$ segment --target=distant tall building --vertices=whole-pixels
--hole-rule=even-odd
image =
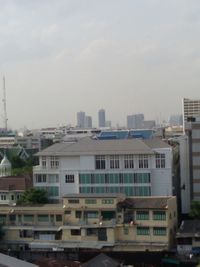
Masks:
[[[104,109],[100,109],[98,113],[98,117],[99,127],[105,127],[106,125],[105,110]]]
[[[81,111],[77,113],[77,127],[84,128],[85,126],[85,112]]]
[[[191,119],[189,118],[195,117],[193,118],[200,117],[200,100],[197,99],[195,100],[184,98],[182,100],[183,119],[184,129],[185,127],[185,122],[186,122]]]
[[[85,116],[85,128],[92,128],[92,117],[90,116]]]
[[[181,115],[171,115],[169,121],[170,126],[179,126],[183,125],[183,116]]]
[[[143,128],[144,116],[144,114],[136,114],[132,115],[128,115],[127,118],[127,128],[130,129],[134,128],[135,129]]]

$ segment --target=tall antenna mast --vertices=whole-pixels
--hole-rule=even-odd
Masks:
[[[4,114],[4,126],[6,133],[7,131],[7,121],[8,121],[7,117],[6,102],[6,95],[5,80],[5,76],[3,76],[3,100]]]

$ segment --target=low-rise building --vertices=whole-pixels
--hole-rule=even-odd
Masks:
[[[64,196],[62,204],[49,204],[37,206],[2,206],[0,213],[0,221],[4,226],[5,235],[2,244],[5,248],[17,249],[46,250],[52,251],[65,250],[75,248],[101,249],[107,251],[160,251],[169,249],[173,246],[177,222],[177,218],[176,197],[157,197],[127,198],[123,195],[109,194],[93,195],[71,194]]]
[[[42,188],[47,190],[51,200],[57,201],[62,198],[65,194],[74,193],[89,193],[93,194],[114,193],[122,193],[128,196],[168,196],[173,194],[172,189],[172,147],[166,143],[159,139],[142,140],[138,139],[112,140],[94,140],[91,138],[84,138],[75,143],[59,143],[45,149],[37,154],[39,157],[39,165],[33,168],[33,179],[34,187]]]
[[[177,250],[179,254],[184,254],[182,255],[194,253],[195,254],[200,254],[200,220],[186,220],[181,223],[180,227],[177,232],[176,236],[177,242]]]

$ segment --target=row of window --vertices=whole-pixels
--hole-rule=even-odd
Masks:
[[[4,194],[4,193],[0,195],[0,200],[3,201],[10,200],[14,201],[15,200],[19,200],[20,196],[20,194],[18,194],[15,196],[14,194],[8,195],[10,194]]]
[[[102,199],[101,202],[103,204],[114,204],[114,200],[112,199]],[[85,199],[85,204],[97,204],[97,199]],[[68,203],[71,204],[78,204],[80,203],[79,199],[68,199]]]
[[[86,174],[82,173],[84,174],[79,174],[79,184],[118,184],[141,183],[149,183],[151,182],[150,173],[100,173],[90,174]]]
[[[104,155],[97,155],[95,158],[95,168],[98,169],[104,169],[108,168],[113,169],[119,169],[120,167],[120,156],[118,155],[110,155],[107,164],[106,156]],[[136,158],[134,155],[124,155],[123,160],[123,167],[126,169],[133,169],[135,168]],[[138,158],[138,167],[142,169],[145,168],[149,168],[149,159],[148,155],[139,155]],[[155,160],[156,166],[156,168],[165,168],[165,154],[161,153],[162,154],[156,154]]]
[[[18,221],[21,222],[23,221],[25,223],[34,222],[35,215],[31,214],[27,214],[25,215],[18,215]],[[45,222],[54,221],[54,215],[50,215],[50,216],[47,214],[40,214],[42,215],[37,215],[37,221],[40,222]],[[8,215],[2,214],[0,214],[0,223],[6,222],[7,216]],[[13,222],[16,221],[17,217],[17,215],[13,214],[11,215],[9,215],[9,220]],[[55,215],[55,221],[59,222],[62,221],[62,215],[58,214],[59,215]]]
[[[149,211],[136,211],[136,220],[149,220]],[[153,220],[166,220],[166,212],[164,211],[153,211]]]
[[[51,156],[50,159],[49,163],[50,167],[50,168],[55,169],[53,168],[58,168],[59,166],[59,157],[57,156]],[[47,158],[44,156],[42,156],[41,161],[42,167],[45,168],[47,167]]]
[[[35,182],[38,183],[58,183],[59,181],[59,175],[57,174],[35,174]]]
[[[125,169],[131,169],[135,168],[135,164],[136,158],[134,155],[124,155],[123,160],[123,165]],[[120,167],[120,156],[118,155],[110,155],[109,158],[109,168],[112,169],[119,169]],[[104,155],[97,155],[95,158],[95,165],[96,169],[106,169],[106,156]],[[149,160],[148,155],[139,155],[138,162],[138,167],[141,168],[149,168]],[[156,168],[165,168],[165,154],[156,154]],[[54,169],[59,167],[59,157],[57,156],[51,156],[49,160],[49,164],[50,168]],[[47,168],[47,159],[44,155],[41,159],[41,164],[43,168]]]
[[[38,190],[39,189],[45,190],[44,189],[47,191],[48,197],[58,197],[59,195],[59,187],[57,186],[41,187],[38,187],[37,185]]]
[[[167,229],[164,227],[153,227],[153,235],[158,236],[166,236],[167,234]],[[148,227],[137,227],[136,233],[138,234],[136,235],[150,235],[150,228]],[[98,232],[98,229],[96,228],[89,228],[87,229],[86,230],[86,235],[89,236],[93,235],[97,236]],[[72,229],[71,231],[71,235],[81,235],[81,229]],[[124,227],[124,235],[129,235],[129,228]]]
[[[140,186],[134,187],[126,186],[122,187],[116,186],[102,186],[96,187],[86,186],[82,187],[84,186],[80,187],[79,188],[80,193],[95,193],[99,194],[106,193],[121,193],[126,195],[127,196],[150,196],[151,194],[151,188],[148,186]]]
[[[167,235],[167,231],[166,227],[153,227],[153,235],[158,236],[165,236]],[[137,227],[136,231],[137,235],[150,235],[150,227],[146,227],[138,226]],[[128,227],[124,227],[124,235],[129,235],[129,229]]]

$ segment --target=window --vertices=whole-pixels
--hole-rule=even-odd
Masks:
[[[139,168],[148,168],[148,156],[146,155],[139,155]]]
[[[153,211],[153,220],[166,220],[166,212],[164,211]]]
[[[85,217],[89,219],[99,218],[97,217],[99,216],[98,211],[86,211],[85,213]]]
[[[32,230],[19,230],[19,234],[20,238],[32,238],[34,235]]]
[[[89,236],[93,235],[97,236],[98,232],[97,233],[97,228],[87,228],[86,231],[86,235]]]
[[[6,215],[4,214],[0,214],[0,223],[5,223],[6,221]]]
[[[119,160],[119,156],[117,155],[110,155],[110,168],[113,169],[119,169],[120,167]]]
[[[62,215],[58,214],[57,216],[56,214],[56,220],[57,222],[61,222],[62,220]]]
[[[96,199],[85,199],[85,204],[96,204],[97,203]]]
[[[49,220],[49,216],[47,215],[38,215],[38,222],[48,222]]]
[[[137,229],[137,235],[149,235],[150,233],[149,227],[144,227],[138,226]]]
[[[41,167],[46,168],[46,157],[42,156],[42,161],[41,159],[42,165],[43,166]]]
[[[36,174],[35,176],[36,180],[36,183],[46,183],[46,174]]]
[[[71,214],[71,211],[69,210],[65,210],[64,214],[69,215]]]
[[[79,229],[71,229],[71,235],[77,236],[81,235],[81,230]]]
[[[49,183],[58,183],[59,182],[59,178],[58,174],[49,174],[48,179]]]
[[[67,174],[69,175],[65,175],[65,183],[74,183],[74,174]]]
[[[70,204],[79,204],[79,199],[69,199],[68,202]]]
[[[6,200],[6,194],[2,194],[1,196],[1,200]]]
[[[28,214],[26,215],[25,216],[24,214],[23,219],[25,223],[28,222],[33,222],[34,220],[34,215]]]
[[[149,211],[136,211],[136,219],[139,220],[149,220]]]
[[[124,158],[124,168],[127,169],[133,169],[134,167],[134,156],[132,155],[125,155]]]
[[[124,227],[123,230],[124,235],[128,235],[129,233],[129,228],[128,227]]]
[[[14,195],[11,195],[11,200],[14,200],[15,199]]]
[[[50,167],[53,168],[58,168],[59,166],[59,158],[56,156],[51,156],[50,159]]]
[[[165,154],[156,154],[156,168],[165,168]]]
[[[114,202],[114,200],[112,199],[103,199],[102,202],[102,204],[113,204]]]
[[[48,187],[48,193],[49,197],[55,197],[59,196],[59,188],[55,186],[51,186],[53,187]]]
[[[106,163],[105,156],[103,155],[99,155],[95,157],[95,168],[98,169],[105,169],[106,167]]]
[[[153,235],[160,236],[164,236],[168,233],[167,232],[165,227],[154,227],[153,230]]]
[[[76,211],[75,213],[75,217],[80,219],[82,216],[82,211]]]

